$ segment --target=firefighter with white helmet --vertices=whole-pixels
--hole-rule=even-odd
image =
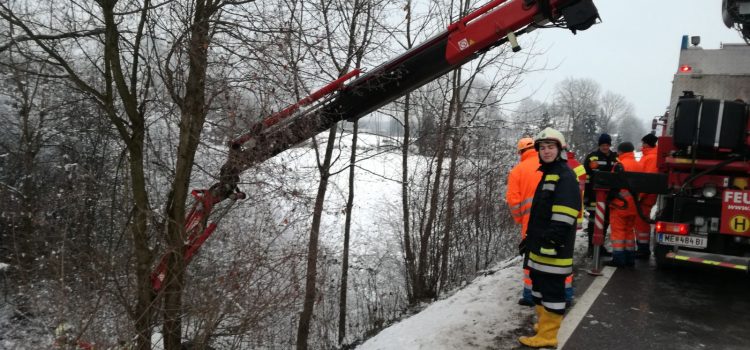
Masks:
[[[539,159],[541,164],[542,178],[537,187],[532,204],[524,249],[525,253],[524,266],[529,268],[533,287],[532,291],[539,321],[535,328],[537,333],[530,337],[520,337],[519,342],[530,347],[553,347],[557,345],[557,334],[566,309],[565,294],[565,278],[573,272],[573,252],[575,236],[576,220],[581,209],[581,197],[577,178],[564,159],[563,147],[566,143],[563,135],[555,129],[546,128],[537,135],[534,145],[539,154]]]

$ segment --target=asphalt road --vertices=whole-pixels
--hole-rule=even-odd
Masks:
[[[652,261],[638,263],[635,268],[618,268],[565,344],[563,350],[591,349],[604,350],[642,350],[750,349],[750,276],[732,271],[698,268],[683,268],[664,270],[657,269]],[[581,287],[590,285],[592,277],[581,273],[576,284]],[[578,288],[577,292],[585,293],[584,288]]]

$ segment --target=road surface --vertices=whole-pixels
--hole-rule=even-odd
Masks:
[[[635,268],[609,268],[610,277],[596,277],[603,280],[598,282],[592,277],[582,273],[577,280],[578,293],[576,304],[570,311],[564,322],[569,322],[569,334],[562,340],[564,350],[595,349],[621,350],[720,349],[750,349],[750,278],[747,274],[724,270],[687,268],[659,270],[652,261],[639,261]],[[577,317],[581,321],[577,324],[573,323]]]

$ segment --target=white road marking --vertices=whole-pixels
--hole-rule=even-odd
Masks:
[[[616,267],[606,266],[602,269],[602,275],[595,278],[584,294],[574,305],[564,318],[560,329],[558,333],[558,349],[562,349],[567,341],[583,319],[616,270]]]

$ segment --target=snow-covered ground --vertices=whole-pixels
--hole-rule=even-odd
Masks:
[[[521,327],[529,320],[533,313],[531,308],[519,306],[517,301],[521,294],[521,256],[503,262],[448,298],[435,302],[420,312],[384,330],[360,346],[359,350],[414,349],[457,349],[466,348],[493,349],[511,337],[513,331]]]
[[[449,297],[431,304],[422,311],[389,327],[357,348],[358,350],[425,349],[433,350],[466,349],[507,349],[518,345],[517,336],[530,332],[534,313],[533,308],[519,306],[517,302],[522,293],[522,258],[514,257],[501,263]],[[585,252],[587,239],[585,231],[579,230],[576,239],[576,256],[578,262]]]
[[[422,311],[387,328],[357,348],[361,350],[386,349],[503,349],[517,346],[517,336],[529,332],[534,309],[517,305],[522,289],[521,257],[512,257],[485,271],[471,282],[425,307]],[[399,153],[383,151],[380,138],[372,135],[360,135],[358,148],[370,149],[371,154],[360,158],[357,169],[355,202],[353,210],[353,217],[351,249],[354,261],[388,260],[400,262],[398,227],[392,226],[401,220],[399,208],[401,161]],[[340,246],[344,218],[343,211],[347,192],[348,172],[342,171],[331,178],[321,230],[321,241],[334,251]],[[304,195],[311,199],[316,190],[317,178],[314,152],[305,146],[284,152],[270,161],[278,168],[284,168],[294,185]],[[421,156],[410,156],[410,178],[419,178],[426,165]],[[350,145],[345,140],[340,146],[339,162],[333,166],[335,171],[346,167]],[[293,208],[282,201],[274,218],[281,226]],[[586,246],[586,234],[579,230],[576,246],[576,256],[582,256]],[[5,339],[0,348],[27,349],[19,343]],[[154,338],[154,349],[161,349],[161,334],[155,333]],[[204,252],[217,245],[219,237],[204,246]],[[205,179],[196,179],[200,184],[211,183]],[[9,311],[0,313],[5,316],[11,315]],[[384,276],[395,279],[399,276]],[[269,174],[258,174],[262,177]]]

